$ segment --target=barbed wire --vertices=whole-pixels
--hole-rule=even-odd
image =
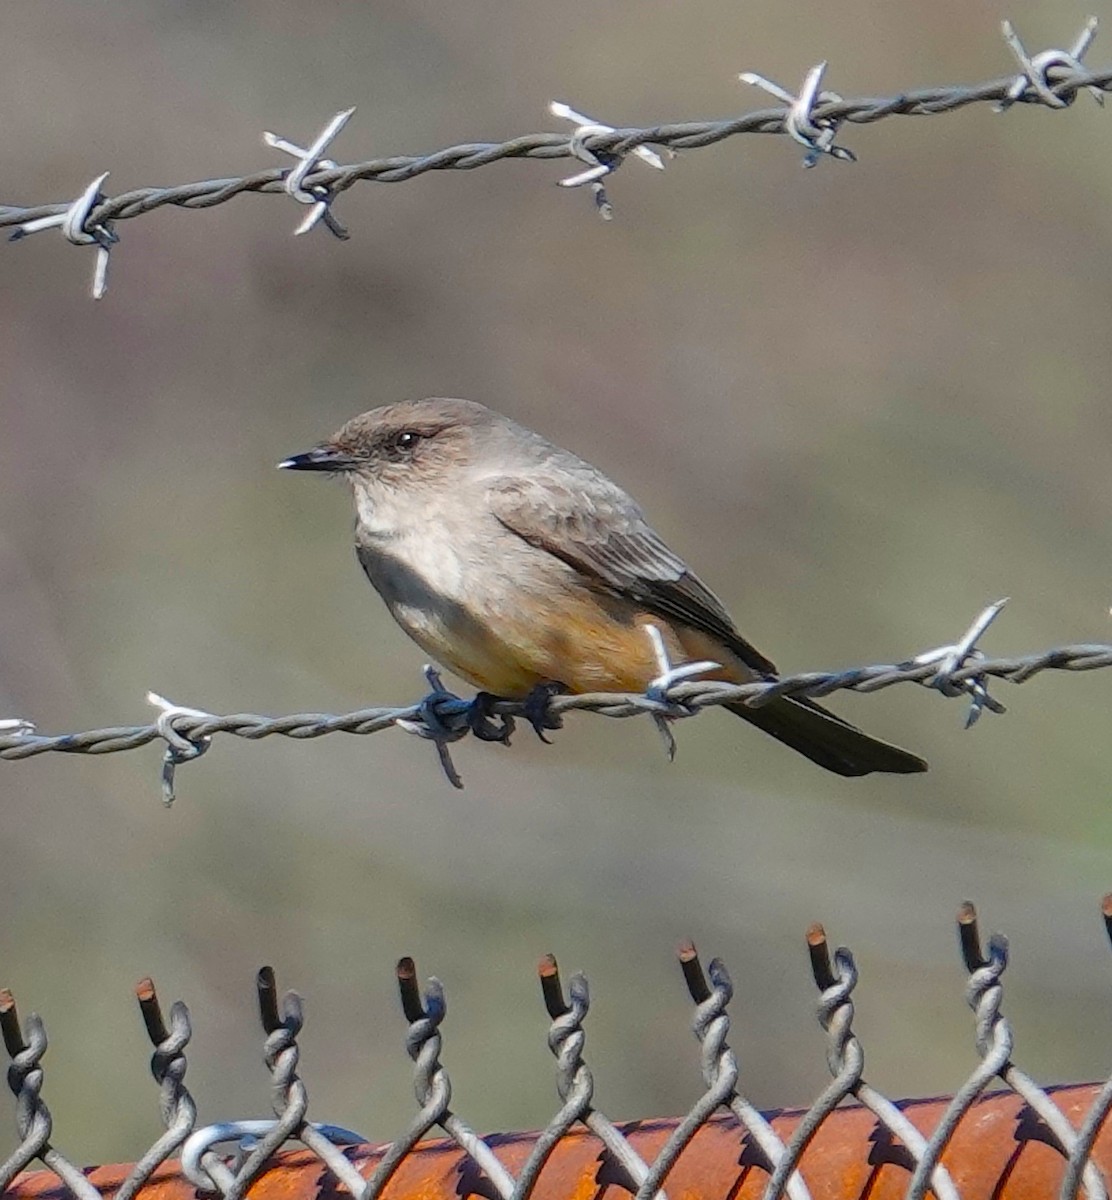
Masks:
[[[674,668],[663,658],[661,674],[644,693],[547,694],[539,711],[535,696],[525,700],[503,700],[481,694],[468,700],[445,689],[435,668],[426,666],[425,674],[433,689],[422,701],[406,706],[364,708],[339,715],[307,712],[274,717],[251,713],[216,714],[175,704],[152,692],[147,699],[162,711],[153,723],[51,735],[38,733],[33,722],[22,718],[0,720],[0,759],[14,761],[49,753],[102,755],[137,749],[156,741],[165,743],[162,777],[164,803],[173,804],[175,768],[204,754],[218,733],[255,742],[274,735],[303,741],[337,733],[367,735],[396,727],[434,743],[444,772],[455,787],[463,787],[447,747],[470,734],[509,746],[517,718],[525,718],[545,741],[545,731],[559,729],[565,713],[586,712],[619,719],[648,714],[660,728],[670,758],[676,752],[671,724],[710,708],[740,701],[758,708],[782,696],[819,699],[841,690],[870,694],[898,684],[913,683],[968,702],[967,729],[987,710],[1001,715],[1007,708],[988,691],[990,679],[1020,684],[1046,671],[1080,672],[1112,667],[1112,644],[1074,644],[1020,656],[988,658],[976,644],[1007,603],[1002,599],[985,607],[957,642],[930,650],[895,664],[876,664],[835,671],[810,671],[741,684],[687,678],[691,665]]]
[[[638,1200],[667,1200],[667,1193],[767,1200],[901,1195],[909,1200],[985,1200],[998,1196],[1108,1200],[1105,1174],[1112,1166],[1112,1133],[1102,1133],[1112,1102],[1112,1083],[1042,1087],[1014,1064],[1015,1034],[1002,1009],[1008,940],[996,933],[983,946],[974,905],[965,903],[958,912],[958,939],[967,975],[966,999],[974,1014],[976,1062],[967,1080],[949,1098],[894,1103],[863,1079],[864,1052],[854,1026],[858,966],[848,948],[831,949],[821,924],[808,929],[806,942],[831,1081],[809,1108],[763,1115],[741,1091],[741,1066],[729,1043],[732,980],[721,959],[704,966],[693,943],[682,944],[677,957],[694,1010],[692,1029],[699,1044],[703,1089],[684,1117],[615,1123],[595,1105],[593,1073],[585,1061],[586,1023],[591,1001],[586,977],[575,973],[564,985],[554,956],[542,957],[538,970],[561,1107],[539,1133],[481,1137],[451,1108],[452,1084],[444,1061],[445,988],[433,977],[422,990],[412,958],[401,958],[395,970],[419,1110],[396,1140],[374,1149],[361,1134],[335,1124],[309,1121],[309,1092],[299,1073],[303,1002],[293,991],[279,999],[274,971],[264,966],[255,979],[274,1119],[224,1121],[197,1128],[197,1104],[184,1081],[192,1027],[188,1008],[176,1000],[165,1021],[154,984],[148,977],[135,990],[153,1053],[151,1064],[164,1132],[138,1160],[121,1168],[80,1169],[54,1146],[54,1121],[42,1095],[48,1034],[35,1013],[21,1023],[11,991],[0,989],[0,1032],[9,1055],[8,1084],[15,1098],[18,1144],[0,1165],[0,1194],[28,1199],[55,1189],[46,1173],[24,1173],[37,1160],[76,1200],[131,1200],[151,1181],[165,1200],[190,1200],[199,1192],[240,1200],[263,1172],[282,1172],[280,1192],[294,1200],[310,1200],[337,1185],[357,1200],[377,1200],[393,1183],[393,1194],[444,1200],[475,1194],[501,1200],[556,1200],[618,1187]],[[1105,896],[1101,909],[1106,933],[1112,938],[1112,896]],[[309,1154],[278,1155],[290,1140],[299,1141]],[[419,1144],[436,1130],[448,1141]]]
[[[1019,73],[972,85],[922,87],[883,97],[846,98],[821,88],[826,62],[812,67],[796,95],[755,72],[743,72],[739,78],[776,96],[784,105],[720,119],[620,128],[595,121],[560,101],[549,106],[553,114],[578,126],[570,136],[552,132],[531,133],[500,142],[466,142],[423,155],[403,154],[340,165],[323,154],[355,110],[338,113],[309,147],[303,147],[273,133],[263,134],[267,145],[297,160],[294,167],[269,167],[237,177],[211,179],[165,187],[143,187],[113,196],[103,194],[104,173],[88,185],[75,201],[24,206],[0,205],[0,228],[16,228],[12,240],[55,227],[73,244],[96,246],[97,262],[92,291],[96,299],[105,294],[109,251],[118,241],[115,224],[168,206],[190,209],[212,208],[245,194],[286,194],[310,210],[294,232],[301,235],[321,223],[340,239],[349,236],[330,211],[336,198],[359,182],[397,183],[407,181],[431,171],[470,170],[507,160],[576,158],[587,168],[558,182],[565,187],[590,187],[600,214],[607,219],[613,213],[602,181],[633,154],[660,168],[664,163],[649,145],[671,152],[702,148],[742,134],[784,134],[805,147],[805,166],[814,166],[824,155],[851,162],[856,155],[834,141],[844,124],[865,125],[893,116],[936,115],[987,102],[1002,112],[1017,103],[1032,103],[1055,109],[1068,107],[1083,89],[1100,102],[1112,88],[1112,67],[1090,70],[1081,61],[1096,35],[1097,19],[1092,17],[1069,49],[1050,49],[1030,55],[1007,20],[1003,24],[1004,40],[1019,65]]]

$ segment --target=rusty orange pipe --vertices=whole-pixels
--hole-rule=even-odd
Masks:
[[[943,1157],[963,1200],[1053,1200],[1061,1183],[1065,1160],[1040,1137],[1040,1127],[1011,1092],[993,1094],[979,1100],[963,1119]],[[910,1177],[910,1164],[901,1146],[894,1146],[868,1110],[852,1105],[835,1111],[824,1123],[802,1158],[801,1169],[815,1200],[902,1200]],[[672,1200],[759,1200],[768,1178],[763,1168],[752,1163],[733,1117],[712,1118],[696,1135],[664,1183]],[[451,1141],[429,1141],[411,1152],[385,1190],[384,1200],[458,1200],[469,1195],[487,1195],[475,1166]],[[544,1167],[533,1194],[536,1200],[591,1200],[613,1184],[612,1198],[621,1194],[621,1183],[608,1166],[601,1142],[579,1128],[564,1137]],[[305,1150],[276,1155],[274,1163],[250,1188],[251,1200],[315,1200],[325,1192],[338,1196],[319,1160]],[[196,1200],[195,1188],[172,1161],[159,1168],[142,1192],[143,1200]],[[621,1128],[641,1157],[650,1163],[677,1124],[673,1118],[634,1122]],[[8,1192],[17,1200],[62,1200],[66,1192],[50,1172],[23,1173]],[[1095,1098],[1100,1085],[1086,1084],[1047,1089],[1076,1128]],[[512,1173],[523,1167],[536,1135],[520,1133],[493,1137],[494,1148]],[[947,1098],[909,1102],[903,1111],[927,1135],[943,1113]],[[117,1165],[92,1168],[89,1181],[110,1197],[130,1168]],[[1112,1130],[1105,1129],[1094,1146],[1093,1161],[1106,1173],[1112,1171]],[[352,1160],[366,1176],[382,1155],[381,1147],[354,1150]],[[772,1126],[785,1141],[802,1114],[797,1110],[773,1117]]]

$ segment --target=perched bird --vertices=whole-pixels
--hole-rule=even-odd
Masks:
[[[366,574],[402,628],[434,659],[491,696],[521,700],[550,692],[643,691],[660,672],[646,624],[656,625],[672,664],[706,660],[721,665],[705,677],[740,683],[775,678],[776,667],[742,636],[719,600],[652,529],[636,503],[598,469],[497,412],[467,400],[434,398],[379,407],[354,418],[330,439],[279,464],[283,468],[343,475],[354,496],[356,554]],[[923,759],[868,735],[810,700],[784,697],[758,708],[727,704],[726,708],[832,772],[851,777],[876,772],[911,773],[927,769]]]

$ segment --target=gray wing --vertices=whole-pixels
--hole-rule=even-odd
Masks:
[[[724,643],[749,667],[765,675],[775,675],[775,666],[742,637],[720,601],[650,527],[632,498],[584,464],[580,471],[568,472],[565,482],[539,471],[531,477],[502,477],[491,481],[489,493],[493,514],[505,527],[532,545],[554,555],[590,578],[599,589],[633,599],[652,613],[703,632]]]

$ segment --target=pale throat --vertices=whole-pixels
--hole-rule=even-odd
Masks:
[[[376,538],[393,538],[401,535],[407,531],[409,511],[408,506],[394,502],[388,492],[380,491],[373,495],[367,486],[356,480],[353,484],[353,494],[357,519],[364,532]]]
[[[436,594],[460,600],[465,589],[466,571],[458,540],[444,523],[429,519],[429,514],[409,500],[385,490],[372,492],[356,484],[354,491],[357,520],[363,544],[381,551],[382,559],[369,567],[377,576],[376,585],[382,585],[389,604],[417,610],[432,602]],[[403,588],[392,577],[391,560],[404,566],[409,574]]]

